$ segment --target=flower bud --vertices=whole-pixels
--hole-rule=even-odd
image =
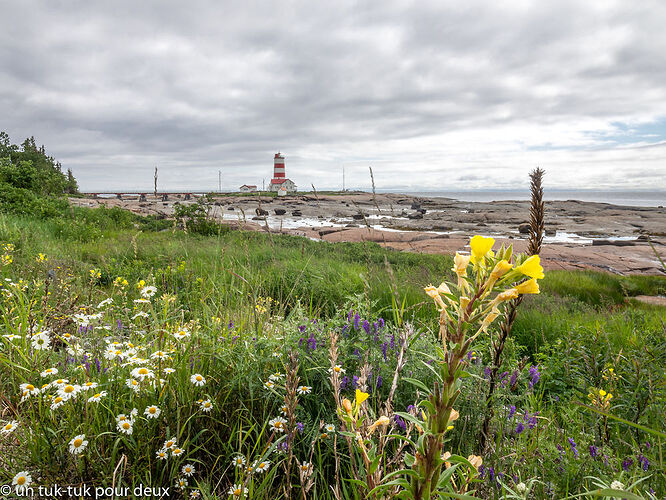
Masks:
[[[352,405],[349,399],[345,398],[344,398],[342,402],[342,406],[345,411],[347,414],[351,414],[352,410]]]

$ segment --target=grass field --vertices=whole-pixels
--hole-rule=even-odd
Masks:
[[[7,483],[26,472],[35,484],[92,484],[98,487],[151,485],[169,487],[173,493],[225,499],[229,494],[254,498],[388,498],[407,487],[414,456],[423,416],[413,407],[438,380],[439,314],[423,287],[455,279],[453,256],[400,253],[369,243],[322,243],[298,237],[222,229],[207,237],[176,229],[171,222],[139,218],[122,211],[77,209],[75,219],[0,216],[0,241],[7,246],[3,263],[0,422],[12,428],[0,436],[0,483]],[[637,294],[666,294],[666,278],[552,270],[539,282],[541,294],[525,296],[498,367],[498,387],[488,400],[492,345],[500,319],[476,340],[465,357],[466,376],[457,381],[456,419],[446,433],[443,451],[451,452],[448,480],[440,485],[447,494],[491,498],[562,498],[622,484],[622,498],[662,498],[666,492],[663,457],[666,348],[665,309],[630,300]],[[357,389],[370,394],[353,418],[341,410],[341,398],[358,399]],[[337,363],[345,371],[335,383],[330,373],[333,343],[337,346]],[[480,431],[489,414],[492,434],[480,449]],[[360,425],[367,440],[356,447],[351,430]],[[374,433],[369,425],[383,415],[390,420]],[[76,396],[61,395],[69,384]],[[377,456],[365,464],[365,453]]]

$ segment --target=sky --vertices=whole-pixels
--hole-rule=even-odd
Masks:
[[[529,171],[538,166],[546,170],[546,189],[666,189],[666,1],[617,1],[442,1],[184,1],[153,0],[108,2],[4,0],[0,38],[0,126],[16,144],[31,135],[77,177],[81,190],[152,190],[154,166],[159,168],[159,187],[166,190],[217,190],[220,171],[223,190],[235,190],[242,184],[270,183],[274,153],[285,155],[287,175],[303,190],[341,188],[343,168],[347,188],[369,188],[371,166],[377,189],[403,191],[527,188]]]

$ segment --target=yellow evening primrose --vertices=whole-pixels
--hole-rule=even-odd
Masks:
[[[537,255],[532,255],[519,266],[516,267],[516,270],[527,276],[537,279],[543,279],[544,277],[543,267],[540,264],[540,257]]]
[[[472,237],[470,241],[471,255],[471,261],[474,263],[481,261],[488,253],[491,249],[495,242],[494,238],[477,235]]]
[[[451,271],[455,272],[460,278],[466,276],[466,270],[469,264],[470,260],[470,256],[461,255],[457,251],[454,260],[454,266]]]
[[[434,300],[438,307],[441,312],[446,307],[441,297],[438,289],[431,285],[424,288],[424,290],[428,296],[429,296]]]
[[[520,294],[536,294],[540,293],[539,286],[535,278],[533,278],[525,282],[516,285],[515,290]]]
[[[368,393],[363,392],[358,389],[356,389],[355,398],[355,400],[357,407],[361,407],[360,406],[364,401],[368,399],[369,395]]]

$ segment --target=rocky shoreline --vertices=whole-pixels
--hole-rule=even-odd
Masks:
[[[489,202],[468,202],[445,198],[428,198],[397,194],[345,193],[341,194],[302,194],[278,198],[263,196],[240,196],[228,195],[213,197],[209,202],[211,216],[244,229],[288,233],[325,241],[373,241],[396,250],[429,253],[449,253],[463,248],[472,234],[491,235],[499,241],[513,244],[519,251],[524,250],[528,229],[529,201],[506,200]],[[546,268],[579,269],[594,269],[621,274],[663,274],[661,266],[647,240],[649,236],[659,253],[666,254],[666,209],[662,207],[634,207],[570,200],[546,202],[546,234],[542,255]],[[166,200],[148,196],[143,201],[137,197],[113,198],[70,198],[72,204],[82,206],[119,206],[143,215],[172,216],[176,203],[196,203],[196,200],[173,198]]]

